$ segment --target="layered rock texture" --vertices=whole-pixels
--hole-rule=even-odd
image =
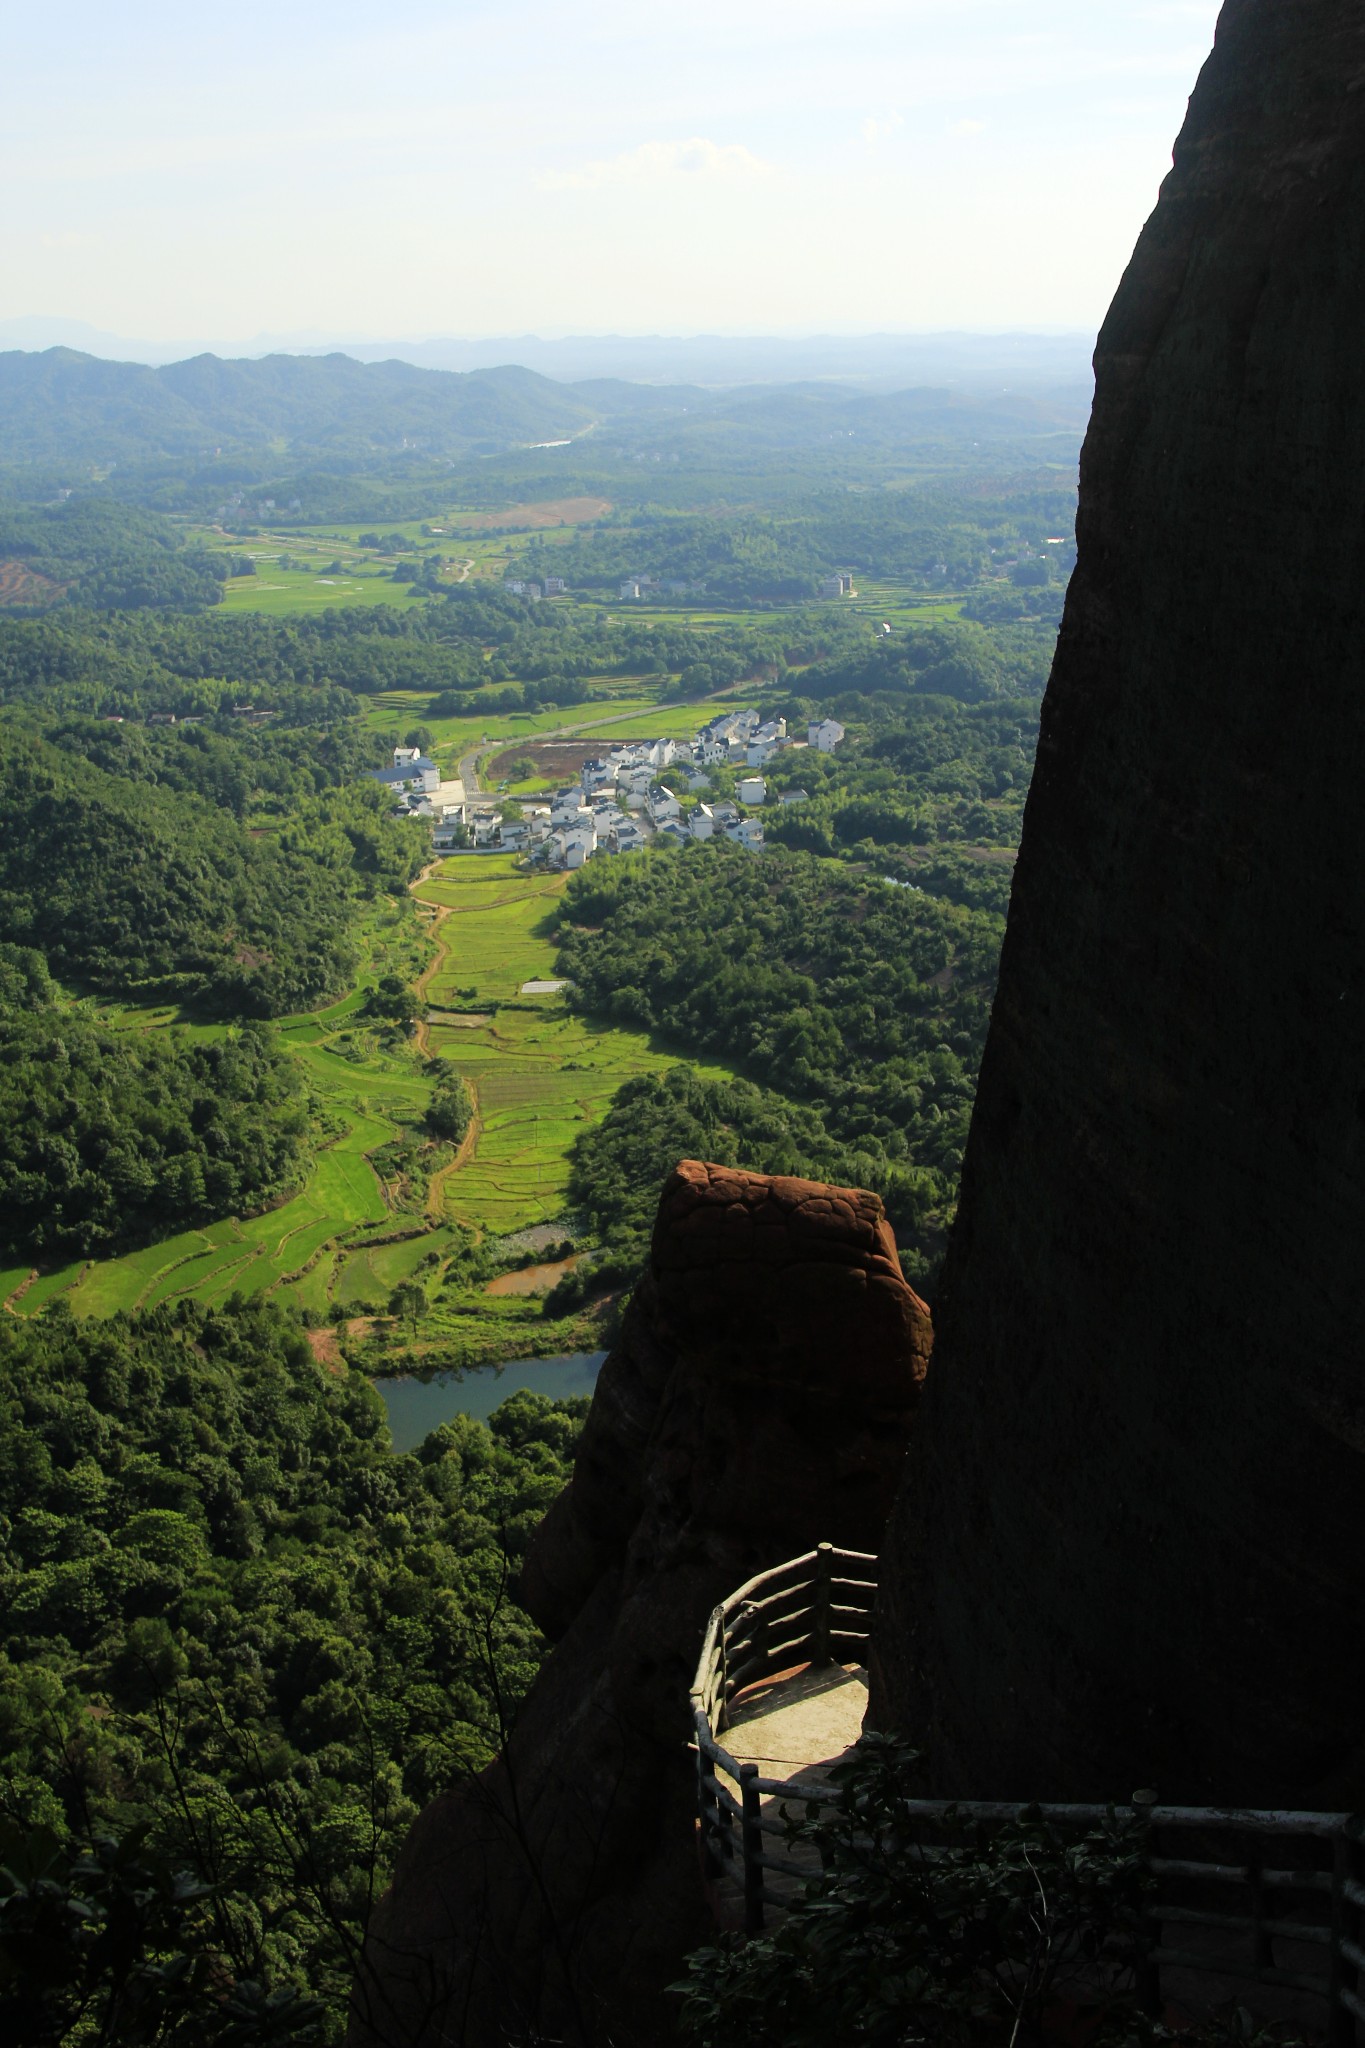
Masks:
[[[1228,0],[1168,178],[1098,342],[1096,407],[1082,462],[1078,557],[1049,691],[955,1231],[936,1311],[936,1359],[884,1564],[878,1715],[927,1741],[941,1788],[983,1795],[1119,1796],[1147,1783],[1169,1799],[1365,1804],[1365,1360],[1359,1299],[1365,1266],[1365,364],[1365,8],[1353,0]]]
[[[707,1931],[695,1846],[687,1695],[709,1609],[753,1572],[824,1541],[875,1551],[894,1495],[932,1339],[926,1310],[904,1282],[878,1199],[863,1192],[684,1161],[663,1189],[649,1266],[599,1380],[571,1486],[541,1526],[523,1574],[521,1598],[557,1643],[499,1764],[419,1817],[380,1912],[359,1989],[355,2040],[488,2044],[537,2039],[653,2045],[671,2034],[663,1990]]]

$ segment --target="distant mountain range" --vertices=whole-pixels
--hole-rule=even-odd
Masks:
[[[0,349],[43,350],[60,346],[113,361],[161,365],[208,353],[235,359],[342,353],[359,362],[400,361],[422,368],[470,372],[512,363],[561,382],[609,378],[653,384],[698,384],[709,388],[832,379],[886,390],[939,384],[957,390],[1002,389],[1028,392],[1088,384],[1094,337],[1089,332],[1037,333],[1024,332],[766,336],[585,335],[547,339],[534,334],[488,338],[365,339],[312,333],[262,335],[247,343],[226,344],[210,337],[177,345],[118,336],[82,321],[55,317],[29,316],[0,321]]]
[[[321,358],[284,356],[230,362],[209,354],[159,367],[113,362],[60,347],[41,352],[0,354],[0,461],[210,455],[217,449],[260,449],[275,443],[281,452],[395,452],[412,443],[435,453],[468,452],[578,434],[598,419],[597,411],[537,374],[512,367],[459,376],[393,362],[366,366],[340,354]]]
[[[891,447],[937,441],[994,441],[1078,435],[1088,410],[1089,387],[1073,384],[1051,394],[921,387],[884,393],[833,382],[745,384],[728,391],[600,378],[564,384],[519,364],[464,371],[426,369],[396,360],[366,363],[347,355],[279,355],[229,360],[210,354],[159,366],[114,361],[62,347],[0,354],[0,463],[112,462],[272,452],[289,461],[333,457],[390,458],[408,451],[451,459],[569,441],[598,428],[633,451],[643,440],[654,453],[742,444],[756,451],[822,448],[844,439]]]

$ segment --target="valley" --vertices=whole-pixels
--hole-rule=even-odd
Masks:
[[[616,1343],[647,1256],[661,1185],[679,1160],[866,1188],[885,1208],[906,1280],[931,1297],[951,1216],[1065,574],[1072,477],[1046,436],[982,454],[956,428],[916,453],[889,412],[868,452],[791,448],[674,421],[544,449],[513,446],[450,458],[318,447],[319,417],[361,381],[335,366],[288,372],[319,400],[309,420],[214,462],[102,443],[96,409],[34,421],[64,481],[0,466],[0,1430],[12,1488],[0,1494],[0,1688],[12,1809],[28,1826],[150,1828],[148,1853],[200,1870],[202,1841],[223,1843],[233,1928],[260,1929],[229,1961],[287,1999],[319,1999],[321,2040],[339,2048],[355,1952],[412,1815],[488,1762],[546,1647],[508,1591],[537,1523],[564,1486],[600,1358]],[[676,829],[569,873],[504,850],[436,854],[436,813],[395,793],[395,749],[417,750],[508,822],[621,742],[690,739],[718,713],[744,710],[793,740],[764,760],[763,852]],[[748,740],[732,730],[669,800],[686,820],[739,796]],[[811,724],[840,732],[834,752],[805,743]]]
[[[120,1257],[69,1261],[32,1278],[29,1266],[0,1273],[5,1305],[13,1314],[36,1315],[58,1301],[79,1317],[106,1316],[188,1299],[206,1305],[264,1294],[292,1303],[314,1320],[333,1323],[370,1371],[418,1361],[450,1366],[522,1354],[527,1348],[578,1349],[584,1317],[544,1321],[540,1294],[489,1293],[489,1280],[461,1270],[470,1250],[487,1245],[496,1264],[496,1241],[561,1217],[573,1141],[584,1126],[600,1119],[623,1080],[666,1071],[684,1057],[647,1034],[572,1014],[560,997],[523,995],[523,982],[554,978],[556,939],[552,914],[568,877],[525,875],[510,857],[438,862],[413,888],[427,958],[414,983],[435,1017],[419,1026],[412,1048],[380,1042],[362,1015],[365,983],[323,1010],[281,1019],[280,1040],[301,1063],[328,1134],[298,1194],[253,1219],[228,1218]],[[423,1055],[452,1061],[472,1087],[477,1110],[466,1143],[422,1161],[416,1181],[401,1168],[386,1173],[379,1154],[416,1136],[430,1091]],[[389,1331],[387,1310],[394,1290],[420,1273],[427,1302],[413,1327]],[[173,1011],[120,1012],[125,1031],[166,1028]],[[383,925],[375,930],[372,960],[385,959]]]

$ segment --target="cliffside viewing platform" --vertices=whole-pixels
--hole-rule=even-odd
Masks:
[[[855,1755],[867,1702],[866,1655],[877,1588],[877,1558],[823,1544],[747,1581],[710,1613],[690,1697],[696,1761],[698,1843],[710,1909],[719,1927],[756,1936],[783,1918],[803,1884],[820,1872],[815,1849],[790,1839],[786,1818],[841,1798],[829,1772]],[[1149,1892],[1141,1934],[1118,1959],[1154,2017],[1173,2007],[1191,2012],[1252,1995],[1258,2022],[1288,2021],[1331,2048],[1355,2048],[1365,2034],[1365,1817],[1345,1813],[1165,1806],[1140,1791],[1126,1805],[1140,1819]],[[928,1861],[1011,1821],[1038,1820],[1079,1843],[1126,1809],[1116,1805],[906,1800],[895,1818],[914,1830],[913,1856]],[[1094,1965],[1077,1958],[1076,1988],[1090,1988]]]
[[[815,1864],[778,1850],[787,1843],[781,1804],[835,1796],[825,1773],[851,1754],[861,1733],[867,1698],[867,1677],[862,1665],[876,1592],[876,1557],[825,1544],[749,1581],[711,1612],[691,1695],[698,1773],[698,1809],[704,1874],[717,1923],[761,1931],[767,1906],[782,1909]]]

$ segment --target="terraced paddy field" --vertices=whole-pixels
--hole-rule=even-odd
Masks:
[[[560,994],[522,995],[523,982],[554,978],[554,910],[568,877],[522,872],[510,856],[454,858],[435,865],[414,890],[427,956],[417,987],[433,1014],[412,1044],[380,1037],[364,1015],[362,987],[326,1009],[284,1021],[281,1035],[305,1068],[327,1135],[298,1194],[259,1216],[220,1221],[116,1258],[77,1262],[35,1274],[21,1267],[0,1273],[0,1298],[12,1314],[35,1314],[60,1297],[77,1316],[101,1316],[190,1297],[206,1303],[267,1292],[341,1324],[368,1369],[488,1360],[583,1347],[592,1333],[582,1321],[545,1319],[537,1296],[487,1295],[484,1274],[468,1278],[470,1247],[563,1214],[573,1139],[605,1112],[622,1081],[676,1064],[686,1051],[570,1012]],[[451,1059],[470,1083],[477,1109],[461,1148],[425,1143],[421,1122],[432,1091],[428,1060]],[[427,1310],[402,1330],[384,1316],[393,1289],[415,1277],[427,1294]],[[166,1028],[171,1011],[108,1011],[108,1020],[128,1030]],[[414,1180],[394,1165],[393,1145],[421,1150],[424,1171]],[[390,945],[415,950],[410,920]],[[376,955],[370,978],[398,956]],[[226,1028],[189,1026],[207,1036]]]

